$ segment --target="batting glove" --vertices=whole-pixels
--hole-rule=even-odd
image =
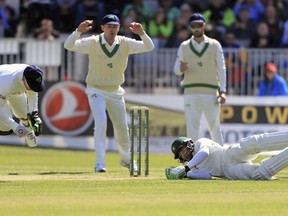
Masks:
[[[40,136],[38,135],[42,133],[42,121],[40,117],[39,116],[37,111],[33,111],[32,113],[28,113],[27,115],[29,123],[29,124],[31,128],[34,132],[36,136]]]

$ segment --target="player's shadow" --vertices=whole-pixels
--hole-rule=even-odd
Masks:
[[[59,171],[61,172],[55,172],[51,171],[49,172],[40,172],[39,175],[55,175],[59,174],[70,175],[85,174],[87,174],[90,172],[65,172]],[[20,175],[20,173],[8,173],[8,175]]]
[[[83,174],[87,174],[90,172],[40,172],[39,175],[52,175],[63,174],[70,175]]]

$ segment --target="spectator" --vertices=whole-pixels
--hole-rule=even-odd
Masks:
[[[185,25],[186,26],[192,14],[192,10],[189,4],[187,3],[183,3],[180,7],[180,15],[178,19],[176,21],[176,27],[180,27],[180,28]]]
[[[136,21],[135,20],[134,18],[133,20],[133,16],[128,16],[122,20],[121,23],[121,28],[119,34],[123,36],[129,37],[135,39],[139,39],[135,36],[138,36],[132,32],[131,33],[130,27],[131,23]]]
[[[284,78],[280,76],[277,72],[277,68],[275,64],[273,63],[267,63],[265,67],[265,76],[264,80],[260,81],[259,86],[258,96],[287,96],[288,94],[288,87],[287,83]]]
[[[281,39],[283,31],[283,22],[279,17],[275,8],[272,4],[271,4],[267,6],[264,18],[263,19],[264,22],[268,25],[268,29],[270,34],[273,39],[273,47],[279,47],[281,43]]]
[[[132,8],[128,10],[127,13],[127,15],[123,18],[130,18],[132,22],[136,22],[142,18],[138,18],[138,14],[135,8]],[[145,22],[144,24],[146,24]]]
[[[160,7],[159,7],[157,11],[155,19],[151,19],[148,26],[148,30],[149,34],[153,41],[155,45],[155,47],[162,48],[166,46],[167,41],[171,36],[173,33],[174,25],[174,21],[170,19],[168,19],[167,15],[165,12],[164,8]]]
[[[262,5],[265,7],[267,7],[267,6],[270,2],[270,0],[261,0]]]
[[[184,1],[187,2],[190,6],[192,10],[192,11],[197,12],[203,12],[207,9],[209,2],[209,0],[188,0]]]
[[[41,21],[40,28],[36,29],[35,33],[34,34],[34,38],[38,39],[39,40],[54,40],[54,39],[59,37],[59,33],[58,31],[54,29],[53,25],[53,21],[49,19],[44,19]]]
[[[172,35],[169,39],[166,47],[179,47],[181,43],[189,38],[190,38],[192,33],[190,29],[187,25],[192,14],[192,10],[189,4],[185,2],[180,5],[180,15],[176,22],[174,29],[174,33]]]
[[[130,10],[133,9],[135,10],[137,14],[137,18],[136,22],[138,22],[142,24],[142,27],[144,24],[144,29],[147,24],[154,15],[152,11],[143,1],[144,0],[133,0],[132,3],[126,5],[123,10],[122,15],[123,19],[124,18],[128,15]]]
[[[84,0],[78,4],[76,11],[76,26],[77,26],[84,20],[93,20],[92,32],[101,32],[100,25],[101,27],[101,17],[103,17],[105,13],[104,8],[104,4],[102,0]]]
[[[233,9],[235,15],[238,16],[239,16],[240,12],[242,8],[247,8],[249,11],[250,17],[252,20],[257,22],[261,20],[261,18],[265,11],[265,9],[263,5],[260,0],[238,0],[234,6]]]
[[[236,42],[236,38],[233,32],[227,32],[224,39],[223,44],[222,42],[222,47],[228,49],[237,49],[237,51],[235,50],[227,51],[225,54],[225,63],[227,71],[227,78],[231,83],[232,84],[228,86],[231,86],[232,88],[230,93],[237,94],[239,94],[241,89],[241,85],[243,80],[243,76],[245,75],[247,63],[247,54],[243,48],[241,48],[240,44]]]
[[[179,47],[183,41],[188,40],[191,36],[192,33],[191,32],[186,25],[181,25],[181,26],[176,28],[176,34],[169,38],[169,39],[166,46],[168,48],[172,48]]]
[[[213,21],[218,26],[223,28],[227,28],[231,26],[236,20],[233,10],[226,5],[226,3],[221,0],[210,0],[209,6],[208,6],[207,10],[205,10],[203,14],[206,20],[207,20],[207,24],[208,24]]]
[[[288,19],[284,24],[283,32],[281,42],[281,47],[288,47]]]
[[[256,34],[252,38],[250,42],[250,47],[253,48],[270,48],[274,47],[274,40],[271,35],[269,31],[267,23],[263,22],[260,22],[257,26],[257,30]]]
[[[222,45],[223,48],[240,48],[240,43],[239,45],[236,41],[236,38],[233,32],[227,32],[226,34],[223,42]]]
[[[174,1],[174,6],[177,6],[175,7],[180,8],[182,4],[187,3],[187,0],[176,0],[178,1]]]
[[[119,16],[121,16],[121,14],[125,6],[131,2],[131,0],[120,0],[122,1],[116,0],[105,0],[105,12],[109,14],[115,14]]]
[[[126,34],[131,36],[133,38],[137,40],[141,40],[141,39],[137,34],[133,34],[130,30],[128,26],[133,22],[139,22],[137,21],[141,20],[141,16],[139,19],[137,11],[136,12],[135,8],[130,8],[132,9],[129,9],[127,16],[123,18],[121,29],[119,34],[124,35]],[[140,24],[142,25],[142,26],[147,32],[147,27],[148,23],[144,22]],[[130,23],[130,24],[128,23],[129,21]]]
[[[288,19],[288,12],[287,14],[288,8],[288,1],[286,0],[262,0],[263,5],[266,7],[270,5],[273,5],[276,9],[277,16],[278,16],[280,20],[284,21]]]
[[[56,29],[61,29],[61,32],[68,33],[66,32],[71,32],[76,27],[75,23],[75,19],[77,4],[77,0],[56,0],[56,1],[53,8],[53,22]]]
[[[236,4],[237,1],[236,0],[230,1],[226,1],[224,0],[227,6],[231,8],[232,9],[233,9],[235,4]],[[235,14],[234,13],[234,15],[235,15]]]
[[[206,36],[211,37],[209,38],[213,38],[215,39],[221,43],[223,40],[223,36],[224,36],[223,32],[219,30],[214,22],[210,22],[212,23],[206,25]]]
[[[52,19],[53,16],[52,11],[52,7],[53,1],[51,0],[26,0],[27,10],[27,21],[26,32],[28,33],[33,32],[36,28],[40,28],[39,27],[41,20],[46,19],[44,18]]]
[[[15,11],[11,6],[7,5],[5,0],[1,0],[3,1],[0,1],[0,26],[2,30],[0,36],[3,37],[15,37],[17,32],[18,20],[17,16]]]
[[[248,47],[249,45],[250,38],[255,34],[255,30],[256,22],[255,23],[252,19],[251,21],[249,11],[247,8],[243,7],[240,11],[236,21],[232,26],[230,29],[232,30],[235,36],[236,34],[237,39],[244,47]]]
[[[166,14],[168,20],[172,20],[173,22],[177,22],[176,21],[180,16],[180,10],[176,7],[173,5],[173,0],[158,0],[159,2],[160,8],[161,6],[164,10]]]

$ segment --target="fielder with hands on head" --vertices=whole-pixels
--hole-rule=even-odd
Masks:
[[[4,64],[0,66],[0,135],[11,135],[13,132],[20,137],[25,137],[25,144],[29,147],[37,147],[37,141],[35,135],[38,136],[42,130],[42,122],[38,114],[38,92],[42,92],[44,90],[45,86],[43,79],[43,72],[38,66],[23,64]],[[15,121],[14,117],[15,117],[20,121]]]
[[[209,139],[205,138],[201,138],[194,142],[191,138],[185,137],[178,137],[172,144],[171,149],[174,155],[174,159],[178,159],[185,164],[174,168],[166,168],[166,179],[172,180],[185,178],[192,179],[210,179],[213,177],[217,177],[230,180],[274,180],[276,174],[288,166],[288,132],[275,132],[273,133],[255,134],[241,139],[239,143],[231,146],[224,147]],[[281,151],[276,155],[265,159],[259,164],[253,164],[252,161],[262,152],[268,152],[271,151]]]
[[[86,80],[86,92],[95,122],[94,129],[94,138],[96,158],[95,172],[106,172],[105,151],[107,122],[106,109],[108,113],[113,125],[116,143],[121,157],[120,164],[129,169],[130,165],[129,149],[130,145],[128,126],[126,115],[126,104],[123,96],[125,92],[121,86],[125,80],[124,75],[127,65],[129,55],[132,54],[148,52],[152,51],[154,47],[152,40],[145,32],[141,24],[133,22],[130,26],[130,31],[140,36],[141,41],[122,36],[117,35],[120,28],[120,20],[115,14],[108,14],[102,18],[101,27],[103,33],[84,38],[79,38],[81,34],[91,30],[93,21],[89,20],[83,21],[78,27],[66,40],[64,46],[68,50],[78,52],[84,54],[88,54],[89,58],[89,68]],[[133,168],[137,171],[136,162]]]
[[[220,127],[220,104],[224,104],[226,100],[226,70],[223,50],[220,44],[217,40],[207,37],[204,33],[206,25],[203,15],[198,13],[193,13],[189,20],[189,25],[191,28],[193,36],[181,44],[178,49],[176,61],[174,67],[174,71],[176,75],[184,77],[180,85],[184,88],[184,109],[186,121],[187,136],[197,140],[199,137],[199,132],[201,116],[204,112],[207,121],[207,125],[211,135],[211,138],[222,145],[223,143],[223,139]]]

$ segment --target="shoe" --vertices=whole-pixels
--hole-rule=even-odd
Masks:
[[[99,163],[97,163],[95,168],[95,172],[106,172],[105,164]]]
[[[128,164],[126,161],[122,160],[120,162],[121,165],[129,169],[130,171],[130,161]],[[136,162],[134,159],[133,164],[133,166],[134,172],[138,172],[138,167]]]
[[[28,147],[33,148],[37,146],[37,142],[36,137],[34,131],[30,128],[25,128],[30,132],[24,137],[25,139],[25,143]]]

